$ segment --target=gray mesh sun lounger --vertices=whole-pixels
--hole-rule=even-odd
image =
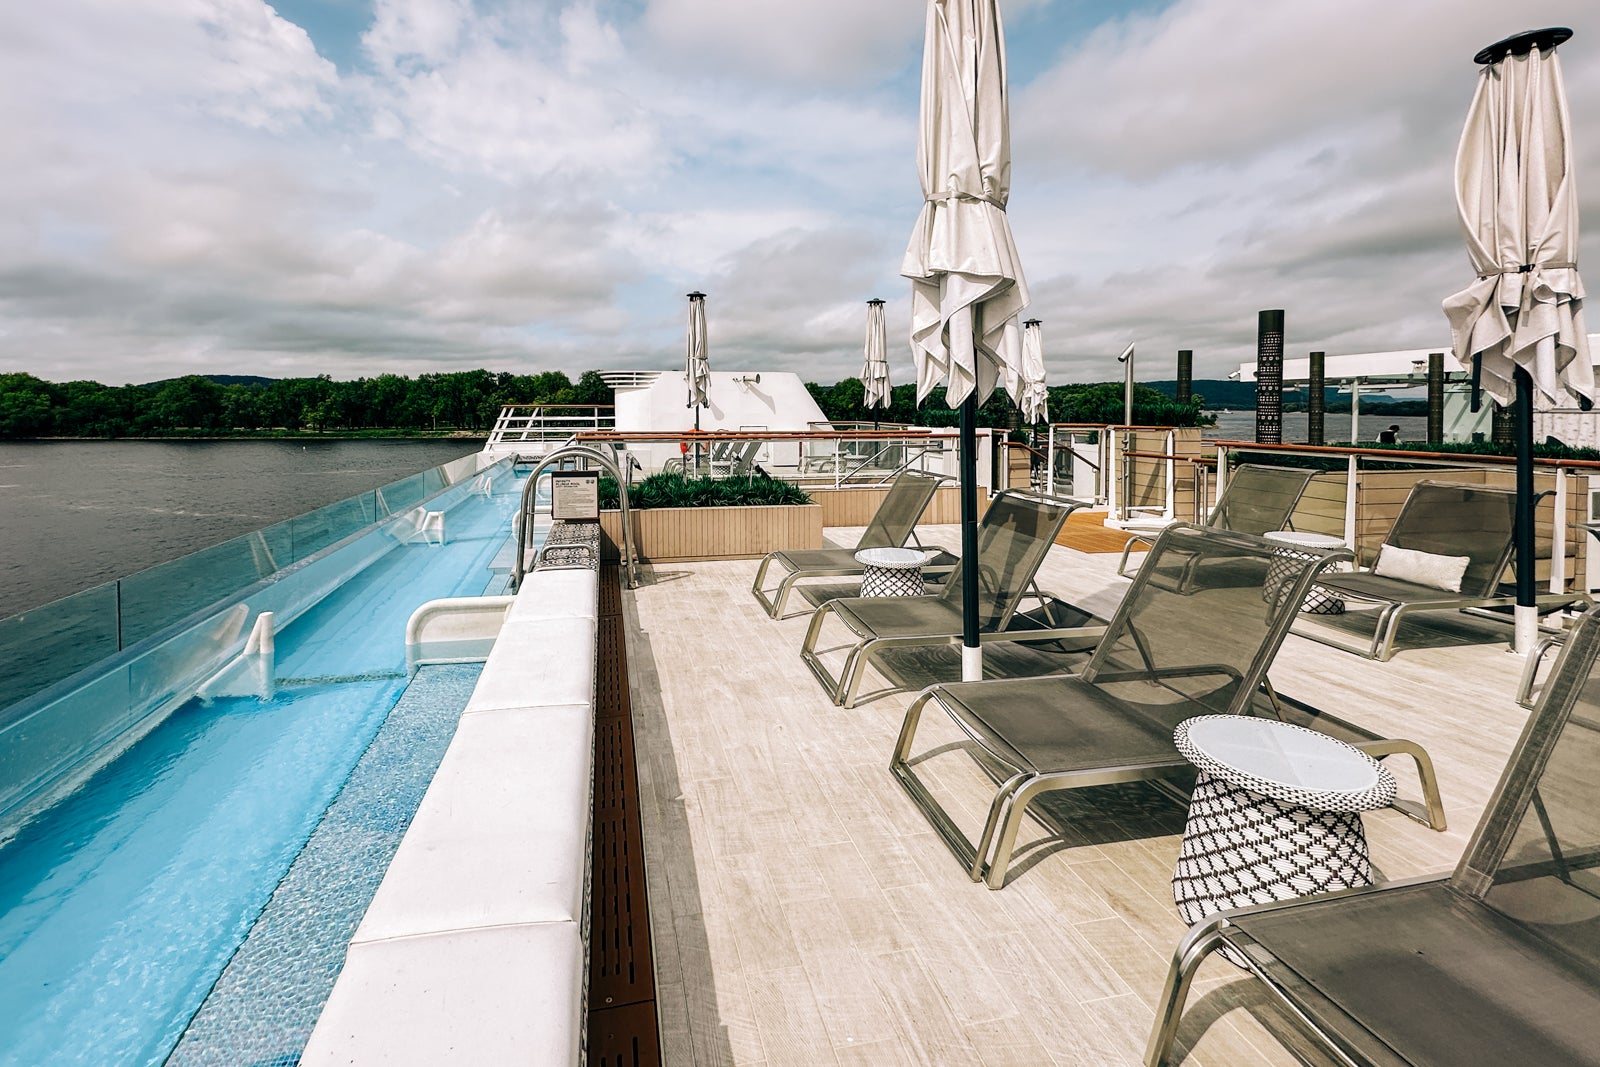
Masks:
[[[1182,720],[1205,714],[1277,714],[1280,709],[1266,684],[1267,672],[1308,587],[1323,567],[1347,554],[1297,562],[1288,578],[1268,578],[1274,546],[1260,537],[1181,523],[1160,535],[1088,663],[1078,675],[944,684],[925,689],[908,707],[890,768],[975,881],[983,878],[992,890],[1003,887],[1019,830],[1034,800],[1046,792],[1132,781],[1188,778],[1193,768],[1174,747],[1173,732]],[[930,755],[912,756],[915,733],[929,704],[943,710],[969,741],[960,751],[972,754],[998,785],[979,841],[971,842],[919,777],[914,767]],[[1335,734],[1374,756],[1403,753],[1416,760],[1428,809],[1402,808],[1410,816],[1444,829],[1432,769],[1425,753],[1410,741],[1381,739],[1301,707],[1295,722]]]
[[[1425,1067],[1499,1067],[1507,1064],[1600,1065],[1600,776],[1600,680],[1594,671],[1600,646],[1600,615],[1581,619],[1524,731],[1467,850],[1451,877],[1396,882],[1223,913],[1191,929],[1176,952],[1147,1049],[1148,1065],[1168,1064],[1190,983],[1201,961],[1216,948],[1228,946],[1341,1063]]]
[[[994,497],[980,524],[978,557],[980,644],[1002,641],[1082,641],[1091,646],[1103,630],[1103,623],[1089,613],[1036,590],[1035,574],[1069,514],[1084,504],[1025,491],[1007,490]],[[837,705],[854,706],[861,679],[870,661],[883,651],[898,648],[960,644],[962,637],[962,562],[958,564],[939,593],[928,596],[836,599],[823,604],[813,615],[800,653]],[[824,626],[831,618],[842,624],[855,639],[836,678],[832,676],[816,648]],[[1039,605],[1024,613],[1018,610],[1025,596],[1037,597]]]
[[[772,618],[781,618],[790,594],[798,581],[815,578],[861,577],[864,568],[855,558],[855,552],[863,549],[905,546],[908,540],[915,541],[915,526],[926,509],[943,478],[914,471],[902,471],[893,481],[856,547],[774,552],[764,557],[758,567],[751,591]],[[937,553],[924,567],[924,574],[946,574],[957,563],[957,556],[935,546],[928,551]],[[769,569],[774,563],[787,572],[770,596],[764,591]]]
[[[1239,466],[1228,479],[1223,495],[1212,510],[1205,524],[1216,528],[1258,535],[1285,529],[1307,487],[1318,471],[1245,464]],[[1125,544],[1118,570],[1119,575],[1126,576],[1130,555],[1138,546],[1148,548],[1164,528],[1165,524],[1148,528],[1125,526],[1125,531],[1136,535]]]
[[[1319,628],[1298,630],[1297,635],[1383,662],[1393,657],[1395,637],[1404,616],[1415,612],[1512,606],[1516,596],[1501,589],[1500,580],[1512,556],[1516,494],[1512,488],[1422,480],[1414,485],[1383,544],[1441,556],[1468,557],[1469,561],[1458,592],[1365,571],[1327,576],[1317,584],[1339,597],[1382,604],[1370,644],[1365,648],[1339,640]],[[1540,595],[1538,604],[1552,608],[1588,598],[1582,593]]]

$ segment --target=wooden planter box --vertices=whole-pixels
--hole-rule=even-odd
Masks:
[[[823,507],[823,527],[864,527],[870,523],[887,492],[887,488],[813,489],[808,490],[814,501]],[[954,524],[960,521],[959,489],[953,483],[940,486],[918,524]],[[980,513],[986,506],[985,494],[980,493]]]
[[[795,505],[652,509],[632,511],[634,541],[640,557],[647,562],[683,562],[718,559],[758,558],[772,551],[822,548],[823,508],[818,504]],[[622,540],[619,511],[602,511],[601,524],[607,555],[614,557]]]

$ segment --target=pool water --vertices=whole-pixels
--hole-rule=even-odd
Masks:
[[[166,1067],[234,1067],[238,1065],[293,1064],[305,1046],[343,964],[348,945],[434,775],[482,671],[482,663],[425,666],[418,671],[220,976],[166,1062]]]
[[[471,497],[450,510],[448,545],[400,545],[277,634],[278,691],[272,700],[234,699],[185,705],[71,796],[27,825],[0,852],[0,1065],[162,1064],[406,689],[404,626],[413,609],[434,598],[481,594],[492,581],[489,565],[504,541],[517,496]]]

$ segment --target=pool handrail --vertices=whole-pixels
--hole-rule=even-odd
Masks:
[[[613,475],[619,487],[620,520],[623,542],[621,555],[624,583],[628,589],[637,588],[638,584],[628,494],[628,481],[615,461],[598,449],[581,444],[571,443],[538,458],[524,486],[515,529],[516,544],[510,585],[513,591],[518,590],[527,571],[526,558],[533,532],[536,489],[539,476],[544,469],[567,458],[583,459],[597,463]]]

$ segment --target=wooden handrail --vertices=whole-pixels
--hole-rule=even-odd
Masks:
[[[1206,466],[1215,466],[1216,460],[1215,456],[1186,456],[1130,450],[1126,450],[1120,453],[1123,457],[1144,458],[1149,458],[1189,463],[1193,465]]]
[[[1019,442],[1005,441],[1006,447],[1013,450],[1025,450],[1042,460],[1047,461],[1049,457],[1043,452],[1037,449],[1025,442]]]
[[[1204,427],[1181,427],[1162,425],[1086,423],[1050,423],[1048,428],[1063,429],[1102,430],[1138,430],[1167,431],[1179,429],[1204,429]]]
[[[1414,450],[1359,448],[1352,446],[1325,446],[1274,444],[1240,441],[1219,440],[1210,443],[1216,446],[1237,450],[1278,451],[1349,456],[1353,454],[1369,458],[1415,459],[1508,466],[1516,464],[1516,457],[1466,453],[1445,453]],[[1600,469],[1600,461],[1544,458],[1535,456],[1534,464],[1579,469]]]
[[[918,428],[913,431],[745,431],[694,430],[639,432],[616,430],[598,430],[580,431],[574,435],[579,441],[630,442],[652,443],[684,441],[822,441],[845,440],[956,440],[959,435],[956,430],[938,431],[927,428]]]

